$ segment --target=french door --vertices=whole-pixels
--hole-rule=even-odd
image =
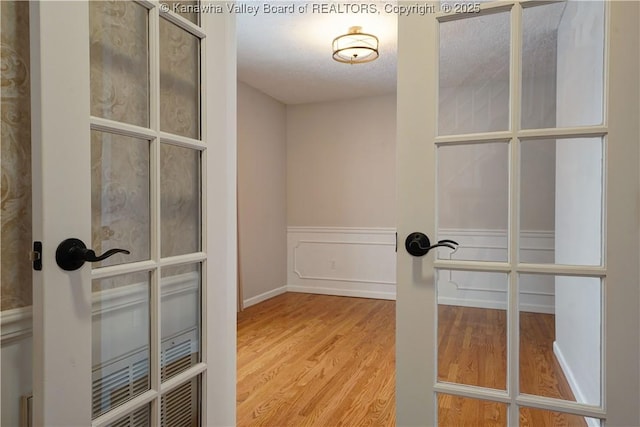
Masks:
[[[235,420],[235,36],[233,18],[227,14],[199,13],[197,2],[161,3],[148,1],[86,2],[45,2],[31,4],[34,241],[42,242],[41,269],[34,272],[34,426],[165,426],[232,425]]]
[[[530,425],[639,425],[638,278],[638,51],[638,2],[442,2],[434,13],[423,16],[402,16],[399,21],[398,100],[398,178],[399,200],[397,330],[397,425]],[[424,253],[426,248],[441,241],[442,245]]]

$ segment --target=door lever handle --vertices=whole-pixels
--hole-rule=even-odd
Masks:
[[[69,238],[60,243],[56,251],[56,261],[59,267],[67,271],[73,271],[79,269],[86,262],[98,262],[108,258],[118,253],[130,254],[130,251],[123,249],[112,249],[107,251],[101,255],[96,255],[94,250],[88,249],[82,240],[74,238]]]
[[[405,241],[405,247],[408,253],[416,257],[420,257],[425,255],[432,249],[439,247],[447,247],[456,251],[457,242],[449,239],[444,239],[437,242],[436,244],[432,245],[428,237],[423,233],[419,232],[415,232],[408,235]]]

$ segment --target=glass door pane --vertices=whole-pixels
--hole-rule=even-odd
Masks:
[[[521,407],[519,412],[520,418],[520,427],[552,426],[583,427],[597,427],[602,425],[600,419],[586,417],[565,413],[525,407]]]
[[[107,427],[151,427],[151,405],[146,405],[132,413],[124,416],[118,420],[108,425]]]
[[[104,132],[92,131],[91,135],[92,143],[91,149],[92,165],[92,248],[98,255],[111,249],[120,248],[128,250],[131,254],[117,254],[101,262],[93,264],[94,268],[146,260],[150,259],[151,231],[150,178],[150,150],[149,141]]]
[[[167,257],[197,252],[201,251],[201,179],[200,166],[201,160],[200,151],[162,143],[160,157],[160,168],[162,172],[160,177],[161,219],[161,257]]]
[[[600,279],[591,277],[576,277],[557,275],[522,274],[519,278],[520,284],[519,288],[520,380],[520,391],[523,393],[571,401],[597,406],[601,404],[602,384],[602,288]]]
[[[150,94],[149,59],[148,10],[144,7],[132,2],[120,1],[116,2],[102,1],[90,1],[89,5],[91,72],[91,115],[98,117],[145,127],[149,126],[150,109],[149,98]]]
[[[200,39],[165,19],[160,19],[160,130],[191,138],[199,139],[201,134],[200,125]]]
[[[161,305],[162,317],[161,325],[162,335],[161,366],[161,380],[164,381],[186,370],[201,361],[201,317],[200,313],[201,299],[201,266],[199,263],[167,267],[162,269],[161,287],[162,291],[162,301]]]
[[[491,273],[463,271],[437,270],[438,327],[438,381],[504,390],[507,388],[507,314],[508,284],[507,275],[503,273]]]
[[[604,140],[599,137],[531,140],[523,140],[520,145],[520,239],[519,258],[521,262],[568,265],[598,266],[602,264],[602,236],[604,189],[603,173],[604,157]]]
[[[438,427],[482,425],[480,426],[505,427],[508,425],[507,411],[508,406],[505,404],[494,402],[445,394],[438,394],[437,398],[438,404]]]
[[[93,281],[93,310],[92,331],[93,343],[92,347],[93,385],[93,414],[94,418],[128,401],[150,389],[151,384],[150,377],[150,279],[148,271],[102,279]]]
[[[438,135],[461,134],[509,130],[509,86],[510,48],[509,44],[510,30],[510,13],[499,13],[477,16],[469,13],[465,18],[440,23],[439,28],[439,86]]]
[[[171,427],[175,426],[186,427],[196,427],[201,425],[201,377],[198,376],[189,381],[184,383],[162,396],[161,401],[161,427]]]
[[[603,124],[604,64],[604,9],[605,1],[566,1],[532,7],[523,8],[522,85],[522,129],[572,127]]]
[[[472,143],[437,146],[437,172],[438,240],[449,239],[456,241],[459,245],[455,252],[443,247],[438,250],[438,258],[445,259],[506,262],[508,258],[509,243],[507,238],[509,203],[509,145],[505,143]]]

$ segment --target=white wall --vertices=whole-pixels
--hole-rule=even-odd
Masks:
[[[556,264],[601,265],[602,148],[599,143],[581,139],[559,140],[556,144],[556,231],[555,248]],[[602,6],[601,2],[572,2],[567,5],[558,29],[557,98],[557,127],[598,124],[602,121],[602,102],[603,20],[599,18]],[[556,340],[554,348],[578,401],[593,404],[600,404],[601,340],[601,288],[599,279],[587,278],[556,277]]]
[[[286,284],[286,168],[286,110],[285,105],[242,82],[238,82],[238,131],[237,135],[238,153],[238,200],[239,256],[240,280],[246,305],[250,305],[283,291]]]
[[[395,227],[395,154],[396,102],[395,95],[388,95],[340,101],[287,106],[287,221],[289,226],[370,227]]]
[[[287,106],[287,156],[288,290],[292,291],[391,299],[395,298],[395,185],[396,95],[386,95],[347,100]]]

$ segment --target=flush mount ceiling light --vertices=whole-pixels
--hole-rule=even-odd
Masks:
[[[333,40],[333,59],[339,62],[353,64],[371,62],[379,57],[379,53],[378,49],[379,43],[377,36],[360,32],[363,27],[357,26],[349,27],[348,33],[337,37]]]

